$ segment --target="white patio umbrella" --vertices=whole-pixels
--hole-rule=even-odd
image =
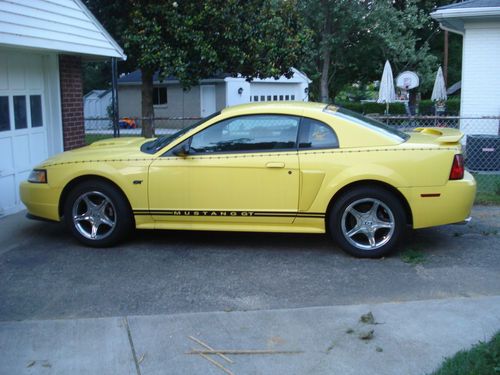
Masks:
[[[439,67],[436,76],[432,93],[431,98],[432,101],[442,101],[447,100],[446,86],[445,83],[443,74],[442,69],[443,68]]]
[[[389,113],[389,103],[395,102],[396,97],[394,85],[394,80],[392,71],[391,66],[388,59],[385,64],[382,76],[380,83],[379,92],[377,103],[386,103],[386,112]]]

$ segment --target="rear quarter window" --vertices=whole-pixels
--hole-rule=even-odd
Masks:
[[[319,149],[338,148],[339,146],[338,138],[333,129],[329,126],[317,120],[307,118],[303,118],[300,126],[299,145],[299,149]]]

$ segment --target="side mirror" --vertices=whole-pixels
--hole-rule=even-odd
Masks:
[[[183,157],[187,157],[185,156],[189,155],[189,148],[188,144],[183,142],[172,149],[172,154],[176,156]]]

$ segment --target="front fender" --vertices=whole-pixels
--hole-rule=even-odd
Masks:
[[[58,200],[60,199],[64,189],[77,179],[97,177],[108,180],[115,184],[124,193],[132,208],[140,207],[141,208],[147,207],[148,202],[147,198],[148,182],[148,166],[150,162],[138,161],[129,161],[125,162],[82,162],[71,166],[59,165],[48,168],[48,182],[52,189],[58,192]]]

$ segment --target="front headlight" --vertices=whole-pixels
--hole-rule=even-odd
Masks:
[[[28,178],[28,182],[35,183],[47,183],[47,171],[42,169],[36,169],[32,170]]]

